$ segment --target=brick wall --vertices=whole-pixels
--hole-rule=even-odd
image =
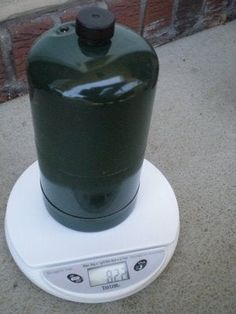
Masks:
[[[141,34],[155,46],[161,45],[177,38],[188,35],[201,30],[224,23],[236,17],[236,0],[128,0],[76,0],[63,5],[33,12],[4,21],[0,22],[0,103],[27,92],[27,85],[25,69],[27,54],[33,42],[40,34],[58,23],[69,21],[74,19],[78,11],[85,5],[95,5],[110,9],[115,15],[118,22],[128,26]]]

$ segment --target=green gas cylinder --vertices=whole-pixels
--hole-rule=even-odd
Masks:
[[[57,221],[70,228],[82,231],[97,231],[110,228],[122,222],[133,210],[139,189],[139,181],[147,140],[158,73],[158,60],[154,49],[140,36],[128,28],[115,23],[115,19],[111,12],[97,7],[87,7],[79,12],[75,22],[70,22],[59,25],[46,32],[35,42],[29,54],[27,68],[31,106],[40,173],[40,183],[47,210]]]

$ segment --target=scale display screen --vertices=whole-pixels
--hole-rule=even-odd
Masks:
[[[90,284],[91,287],[107,284],[113,283],[121,281],[128,280],[129,279],[129,275],[128,268],[126,262],[120,262],[122,263],[109,264],[109,265],[93,268],[88,269],[88,272]]]

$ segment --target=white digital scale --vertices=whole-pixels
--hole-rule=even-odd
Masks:
[[[5,223],[6,240],[11,253],[16,263],[25,275],[40,288],[51,294],[64,299],[79,302],[92,303],[107,302],[120,299],[131,295],[142,289],[152,282],[164,269],[172,257],[177,243],[179,232],[179,212],[175,195],[169,183],[158,169],[145,159],[143,166],[139,191],[135,209],[127,219],[117,226],[107,230],[98,232],[80,232],[72,230],[60,224],[51,217],[45,208],[40,187],[38,163],[33,163],[20,177],[13,188],[8,202]]]

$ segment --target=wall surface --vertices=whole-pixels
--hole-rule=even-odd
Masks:
[[[75,1],[51,0],[47,1],[43,0],[39,3],[31,0],[4,0],[1,4],[0,23],[0,103],[8,100],[27,92],[27,84],[25,71],[27,54],[35,39],[42,33],[52,27],[56,24],[65,22],[74,19],[80,9],[86,5],[94,5],[109,9],[114,13],[118,22],[128,26],[148,39],[153,46],[158,46],[177,38],[192,34],[198,31],[224,23],[235,18],[236,14],[236,0],[128,0],[79,0]]]
[[[51,5],[59,5],[68,2],[68,0],[43,0],[39,1],[33,0],[1,0],[0,21],[2,21],[24,13],[41,8],[47,7]]]

